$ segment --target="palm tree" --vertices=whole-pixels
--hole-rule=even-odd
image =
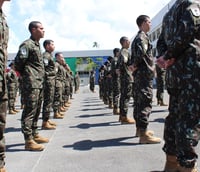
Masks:
[[[98,48],[99,46],[98,42],[94,41],[96,42],[93,42],[93,48],[96,48],[94,47]]]

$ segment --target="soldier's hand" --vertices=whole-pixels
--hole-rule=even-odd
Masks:
[[[175,58],[172,58],[165,61],[165,68],[167,68],[175,63]]]
[[[163,56],[160,56],[156,61],[157,65],[161,68],[165,68],[165,61]]]

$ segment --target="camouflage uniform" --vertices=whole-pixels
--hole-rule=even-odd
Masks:
[[[75,86],[74,90],[76,94],[79,89],[80,83],[80,78],[78,72],[75,73],[74,82],[74,88]]]
[[[99,98],[102,99],[103,99],[104,91],[103,93],[104,87],[104,69],[103,65],[102,65],[99,70],[98,82],[99,86]]]
[[[24,108],[22,114],[21,121],[22,127],[22,131],[24,135],[25,140],[30,140],[34,138],[34,136],[38,134],[38,132],[37,128],[38,128],[37,124],[40,113],[43,96],[44,73],[45,72],[44,67],[43,58],[40,47],[39,43],[37,42],[31,37],[31,38],[25,41],[20,45],[19,50],[16,57],[15,58],[15,67],[22,77],[24,102]]]
[[[200,104],[200,96],[199,92],[200,88],[200,16],[200,1],[186,0],[181,1],[177,0],[170,10],[165,16],[163,20],[162,31],[157,43],[157,47],[159,56],[163,55],[165,60],[175,58],[175,63],[166,69],[166,86],[170,96],[169,113],[165,121],[164,137],[165,143],[163,149],[167,155],[176,155],[180,165],[187,168],[193,168],[197,160],[198,156],[194,148],[197,145],[200,138],[200,118],[199,114],[200,110],[199,106]]]
[[[89,83],[90,89],[93,93],[94,92],[95,86],[95,75],[93,71],[92,71],[89,78]]]
[[[54,97],[55,85],[55,74],[56,76],[55,69],[55,62],[54,62],[52,54],[46,51],[46,52],[43,53],[44,64],[45,70],[44,88],[44,97],[43,106],[42,117],[43,121],[48,121],[50,117],[50,111],[52,107]]]
[[[119,59],[120,77],[121,92],[120,101],[120,116],[123,117],[127,117],[128,108],[130,99],[132,95],[132,87],[133,79],[132,72],[129,71],[128,66],[131,65],[131,56],[128,50],[129,49],[123,48],[120,51]]]
[[[54,113],[60,112],[60,108],[64,103],[63,97],[62,97],[63,95],[65,75],[65,70],[63,66],[58,62],[56,60],[55,66],[56,72],[55,85],[55,89],[54,98],[53,107]]]
[[[153,88],[153,79],[154,75],[153,70],[151,70],[152,65],[153,67],[152,45],[150,43],[149,37],[143,31],[139,31],[132,43],[131,47],[132,55],[132,62],[137,68],[137,69],[134,74],[134,90],[133,88],[134,96],[134,117],[136,121],[136,127],[140,129],[141,130],[146,130],[149,122],[149,116],[151,112],[152,108]]]
[[[5,162],[4,163],[5,153],[5,143],[4,132],[6,120],[7,102],[8,97],[7,96],[7,90],[5,73],[7,58],[7,48],[9,33],[9,29],[6,22],[4,13],[3,13],[1,9],[0,10],[0,36],[1,34],[0,39],[0,168],[2,168],[4,166]]]
[[[15,109],[15,102],[17,93],[17,89],[15,88],[18,88],[18,78],[16,73],[13,69],[9,69],[11,70],[7,73],[6,77],[7,81],[8,95],[8,105],[9,111],[14,111]]]
[[[114,109],[118,109],[119,108],[120,92],[120,74],[119,74],[115,71],[120,68],[119,67],[118,57],[114,57],[112,62],[111,65],[112,80],[112,84],[113,88],[112,87],[113,93],[113,103]]]

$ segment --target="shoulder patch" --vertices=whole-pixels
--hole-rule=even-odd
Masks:
[[[191,5],[190,9],[192,13],[195,17],[199,17],[200,15],[200,9],[198,5],[196,3],[195,5]]]
[[[20,50],[20,51],[23,56],[27,56],[27,49],[25,47],[21,47]]]

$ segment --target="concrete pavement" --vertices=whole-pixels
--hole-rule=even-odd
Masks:
[[[97,85],[96,88],[96,93],[91,93],[88,86],[81,87],[79,93],[73,95],[74,98],[69,109],[65,114],[64,119],[51,119],[57,123],[57,130],[41,130],[40,135],[50,138],[50,142],[45,145],[45,150],[41,152],[32,152],[24,150],[24,142],[20,127],[21,110],[17,115],[7,115],[6,140],[7,147],[6,152],[6,167],[9,172],[148,172],[163,169],[165,161],[165,155],[162,150],[163,142],[161,144],[147,145],[142,145],[138,144],[138,138],[134,137],[135,133],[135,125],[121,125],[118,121],[118,116],[112,114],[112,110],[110,109],[99,99]],[[155,130],[155,135],[162,138],[163,136],[164,119],[168,112],[166,107],[161,107],[156,105],[156,101],[154,101],[152,113],[150,117],[149,129]],[[130,101],[129,116],[132,117],[133,108]],[[39,121],[39,126],[41,126],[41,118]],[[21,104],[17,104],[18,109]],[[198,145],[197,151],[200,152]],[[167,101],[167,93],[165,97]]]

